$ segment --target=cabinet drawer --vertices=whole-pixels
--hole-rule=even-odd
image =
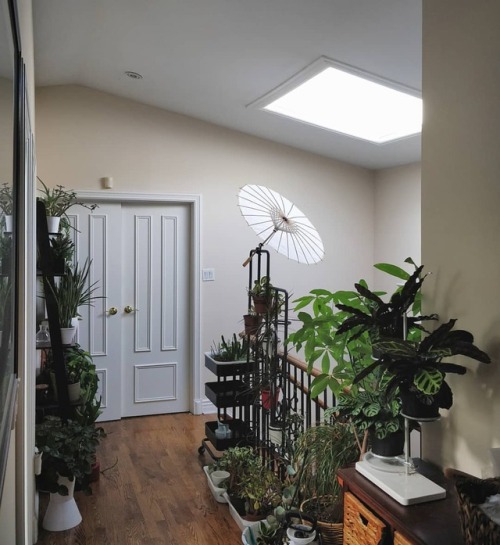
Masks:
[[[386,526],[384,522],[378,518],[367,508],[350,492],[344,493],[344,530],[343,545],[378,545],[382,537],[386,531]]]
[[[395,530],[394,535],[393,545],[415,545],[397,531],[396,531]]]

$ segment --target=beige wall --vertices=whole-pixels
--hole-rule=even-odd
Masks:
[[[499,342],[500,320],[500,255],[498,242],[500,230],[500,128],[499,73],[500,43],[498,24],[500,17],[500,3],[490,0],[472,3],[467,0],[423,0],[423,94],[425,109],[422,161],[422,258],[428,269],[433,272],[425,287],[425,310],[437,311],[443,320],[459,318],[457,325],[474,333],[477,344],[488,351],[494,362],[488,367],[463,359],[471,371],[465,376],[452,377],[450,383],[454,392],[454,405],[447,416],[437,423],[424,426],[424,454],[443,466],[453,466],[480,476],[488,472],[490,447],[500,447],[500,396]]]
[[[242,329],[242,318],[246,305],[247,270],[241,266],[248,254],[260,241],[241,216],[237,204],[237,194],[240,187],[248,183],[265,185],[279,192],[298,205],[318,229],[325,243],[326,256],[323,262],[310,266],[299,264],[273,252],[271,258],[273,284],[283,287],[298,297],[317,287],[336,289],[351,287],[355,279],[372,277],[374,230],[374,185],[372,172],[231,131],[185,117],[79,86],[61,86],[37,89],[36,102],[38,175],[49,185],[59,184],[76,189],[100,190],[100,177],[113,176],[115,190],[121,192],[192,193],[202,195],[202,267],[215,267],[216,281],[202,284],[202,347],[207,351],[214,340]]]
[[[419,265],[421,261],[420,255],[421,251],[420,241],[421,227],[420,223],[421,207],[421,168],[419,163],[381,170],[375,173],[375,210],[374,263],[385,262],[396,264],[411,271],[412,267],[404,264],[405,258],[410,257]],[[395,290],[397,280],[379,271],[375,271],[374,281],[376,288],[391,293]]]

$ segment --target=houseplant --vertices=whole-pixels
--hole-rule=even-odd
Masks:
[[[321,372],[311,383],[311,394],[314,398],[327,388],[331,389],[336,397],[336,410],[354,423],[364,453],[369,433],[378,440],[382,440],[394,434],[401,438],[404,422],[401,412],[401,402],[397,391],[387,389],[392,377],[388,370],[381,368],[375,372],[374,362],[380,356],[381,340],[398,338],[419,339],[424,330],[422,321],[438,319],[436,315],[422,316],[420,291],[424,278],[421,267],[417,267],[409,257],[406,261],[415,269],[412,274],[399,267],[386,263],[375,264],[376,268],[403,281],[403,286],[398,286],[387,302],[382,298],[386,293],[371,291],[365,281],[361,280],[355,284],[355,290],[331,292],[327,290],[314,290],[308,295],[297,300],[298,319],[303,323],[298,331],[290,335],[288,340],[298,350],[303,348],[309,373],[318,362]],[[311,307],[312,314],[302,311],[305,307]]]
[[[40,177],[36,177],[42,186],[38,190],[40,194],[40,198],[43,202],[45,206],[47,216],[54,217],[61,217],[66,216],[67,211],[73,206],[78,205],[82,206],[90,210],[94,210],[98,205],[85,203],[78,200],[76,192],[70,189],[66,189],[63,185],[58,185],[54,188],[50,188],[42,181]]]
[[[51,237],[49,241],[52,254],[54,271],[60,272],[62,274],[66,272],[72,265],[75,251],[75,246],[69,232],[70,226],[66,219],[62,217],[60,224],[58,236]]]
[[[417,419],[438,418],[440,408],[450,409],[453,403],[452,391],[445,379],[447,373],[465,374],[467,370],[465,366],[442,360],[449,357],[459,355],[468,357],[482,363],[490,363],[490,357],[475,345],[473,336],[470,332],[462,330],[454,330],[456,320],[452,319],[440,326],[420,341],[397,339],[380,340],[376,345],[381,356],[371,365],[358,374],[355,381],[360,381],[378,368],[386,369],[391,377],[387,384],[386,393],[389,396],[397,390],[403,402],[402,410],[405,415]]]
[[[268,312],[277,312],[279,315],[284,303],[284,298],[283,294],[278,292],[271,283],[269,278],[266,276],[262,276],[256,279],[252,287],[249,291],[253,305],[253,310],[258,314],[264,314]]]
[[[78,344],[65,349],[65,359],[68,384],[79,384],[79,393],[78,398],[82,397],[84,402],[92,402],[91,395],[95,396],[98,385],[98,378],[92,358],[89,352],[85,351]]]
[[[43,523],[44,528],[54,531],[65,530],[78,524],[82,519],[72,495],[76,481],[85,493],[90,494],[89,477],[91,473],[97,447],[104,433],[102,429],[92,425],[82,425],[73,420],[63,422],[59,417],[47,416],[42,422],[35,427],[35,443],[39,451],[43,454],[42,461],[42,471],[38,479],[38,487],[51,493],[51,497]]]
[[[52,287],[58,308],[60,324],[62,328],[72,328],[72,320],[78,316],[78,307],[85,305],[91,305],[94,300],[102,297],[95,295],[97,289],[97,282],[89,283],[91,260],[87,259],[81,269],[77,263],[73,269],[68,269],[66,274],[60,278],[60,282]]]
[[[245,481],[247,475],[252,474],[262,466],[261,459],[251,447],[236,447],[227,448],[223,453],[220,459],[216,462],[215,467],[219,470],[223,470],[229,472],[230,476],[227,482],[227,491],[233,505],[240,514],[244,514],[244,501],[242,497],[242,491]]]
[[[287,342],[293,345],[298,351],[303,349],[309,372],[318,364],[320,372],[311,382],[311,396],[316,397],[327,388],[332,390],[336,399],[335,412],[354,423],[354,431],[360,449],[363,453],[367,447],[368,433],[374,433],[380,439],[404,429],[404,422],[400,414],[400,403],[396,397],[388,401],[384,396],[384,385],[388,379],[382,371],[368,376],[358,383],[354,384],[355,376],[373,363],[372,344],[369,333],[365,331],[352,335],[348,332],[339,333],[339,328],[349,316],[348,312],[337,308],[342,305],[359,308],[362,313],[365,309],[365,304],[357,291],[342,291],[332,292],[322,289],[317,289],[296,301],[301,328],[288,336]],[[306,306],[311,313],[305,311]]]
[[[321,530],[324,543],[337,544],[342,544],[342,529],[343,507],[341,493],[341,489],[336,477],[337,470],[353,463],[359,458],[359,452],[352,426],[336,419],[307,429],[298,437],[295,452],[294,463],[300,475],[299,493],[302,500],[301,511],[315,517]]]
[[[254,466],[246,472],[239,492],[245,501],[245,513],[244,517],[248,520],[262,520],[272,513],[274,509],[281,504],[282,496],[282,484],[278,476],[270,469],[264,465]]]
[[[0,208],[5,216],[13,215],[13,197],[12,186],[4,182],[0,187]]]
[[[248,338],[239,339],[234,332],[232,336],[228,341],[221,335],[221,340],[218,344],[213,343],[209,356],[214,360],[218,362],[231,362],[246,361],[248,352]]]

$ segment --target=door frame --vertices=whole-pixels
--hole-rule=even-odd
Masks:
[[[189,357],[190,391],[189,398],[190,412],[196,415],[202,414],[203,402],[201,394],[202,390],[201,363],[201,306],[200,231],[201,195],[193,194],[165,194],[147,193],[87,191],[77,191],[77,198],[84,202],[97,202],[139,204],[145,205],[149,204],[184,204],[189,206],[190,218],[191,240],[189,251],[189,288],[190,292],[189,319],[190,336]]]

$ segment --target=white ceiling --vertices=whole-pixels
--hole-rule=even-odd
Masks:
[[[36,82],[38,86],[76,84],[90,87],[326,156],[369,168],[384,168],[420,160],[420,135],[393,143],[377,145],[291,121],[247,106],[323,55],[416,89],[421,90],[421,0],[34,0],[34,21]],[[132,80],[123,74],[128,70],[143,74],[143,80]]]

